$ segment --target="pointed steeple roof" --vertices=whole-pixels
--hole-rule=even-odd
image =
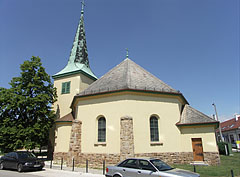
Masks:
[[[73,44],[70,55],[68,60],[68,64],[66,65],[64,69],[54,75],[53,76],[54,80],[56,78],[62,77],[67,75],[71,75],[76,73],[80,73],[84,74],[89,77],[95,80],[98,78],[93,74],[93,73],[90,68],[89,63],[87,47],[86,40],[84,24],[84,12],[83,7],[84,9],[84,3],[82,3],[82,7],[80,19],[78,26]]]
[[[93,83],[86,89],[82,92],[77,95],[80,96],[87,95],[110,92],[120,90],[138,90],[158,92],[163,92],[181,94],[176,90],[171,87],[144,69],[128,58],[126,58],[126,59],[107,73],[99,79]]]

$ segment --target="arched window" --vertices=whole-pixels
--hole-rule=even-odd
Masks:
[[[106,142],[106,119],[103,117],[102,117],[98,119],[98,142]]]
[[[151,141],[159,141],[159,137],[158,122],[158,118],[154,116],[151,116],[150,119],[150,135]]]

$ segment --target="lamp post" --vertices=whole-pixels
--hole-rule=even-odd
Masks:
[[[224,142],[224,141],[222,134],[220,121],[219,123],[219,130],[221,141]],[[215,111],[215,113],[217,121],[219,121],[218,117],[216,106],[213,102],[212,106],[213,104]]]

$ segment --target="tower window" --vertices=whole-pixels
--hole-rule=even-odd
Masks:
[[[60,93],[65,94],[71,93],[70,92],[70,82],[71,81],[62,83],[62,92]]]
[[[102,117],[98,119],[98,142],[106,142],[106,119],[103,117]]]
[[[150,135],[151,141],[159,141],[159,137],[158,122],[158,118],[154,116],[151,116],[150,119]]]

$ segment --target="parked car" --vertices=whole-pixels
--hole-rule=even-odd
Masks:
[[[41,169],[45,166],[44,162],[38,159],[37,158],[33,153],[25,151],[19,151],[15,152],[11,152],[5,155],[0,158],[0,170],[5,169],[15,169],[19,172],[21,172],[25,170],[43,170]]]
[[[127,159],[115,166],[108,166],[106,169],[106,177],[137,177],[135,176],[142,177],[192,177],[200,177],[200,175],[186,170],[172,168],[172,167],[162,161],[158,159],[138,158],[129,158],[131,159]]]

